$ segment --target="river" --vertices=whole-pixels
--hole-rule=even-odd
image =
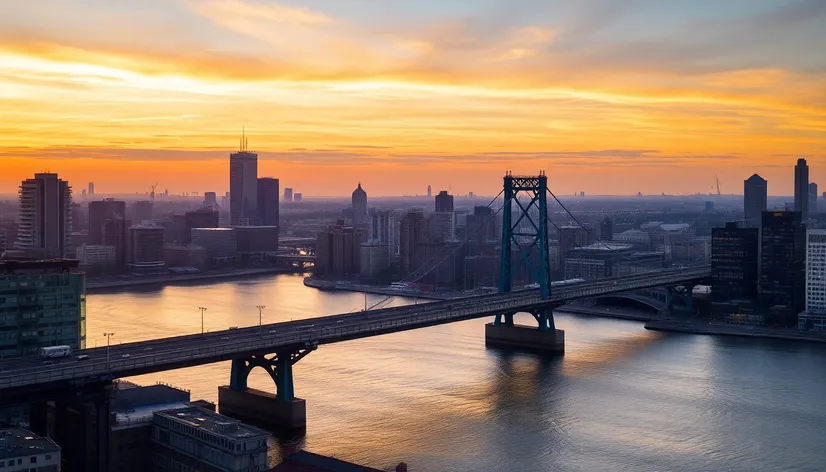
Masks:
[[[414,472],[615,471],[826,471],[826,345],[650,332],[643,328],[643,323],[557,314],[557,326],[566,331],[566,356],[553,359],[484,348],[484,318],[320,347],[295,366],[296,395],[307,400],[308,419],[306,449],[382,469],[406,461]],[[247,280],[88,295],[88,347],[105,344],[104,332],[114,332],[113,342],[128,342],[201,331],[200,306],[208,307],[203,320],[206,331],[258,324],[257,305],[265,305],[264,322],[278,322],[362,309],[365,300],[360,293],[323,292],[303,286],[301,275],[278,275]],[[143,385],[161,381],[190,390],[193,398],[217,401],[217,386],[229,383],[229,362],[130,378]],[[273,383],[262,369],[252,372],[249,386],[274,391]],[[412,302],[404,299],[393,299],[394,305]],[[384,297],[369,296],[371,303]]]

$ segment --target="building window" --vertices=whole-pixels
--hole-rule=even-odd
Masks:
[[[34,456],[30,458],[30,463],[35,464],[37,463],[37,458],[38,457]]]

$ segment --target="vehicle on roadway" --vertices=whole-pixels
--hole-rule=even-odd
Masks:
[[[78,361],[87,360],[90,358],[89,355],[83,354],[79,355],[76,358]]]
[[[63,345],[59,346],[42,347],[39,352],[41,358],[47,359],[60,358],[70,356],[72,351],[71,347],[67,345]]]

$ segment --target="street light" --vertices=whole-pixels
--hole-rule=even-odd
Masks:
[[[208,309],[205,307],[198,307],[199,311],[200,309],[201,316],[202,334],[203,336],[204,332],[204,312]]]
[[[110,369],[110,338],[116,334],[113,332],[106,332],[102,334],[107,337],[107,369]]]
[[[262,324],[262,312],[265,307],[266,309],[266,306],[262,305],[257,305],[256,307],[258,308],[259,312],[259,335],[263,337]]]

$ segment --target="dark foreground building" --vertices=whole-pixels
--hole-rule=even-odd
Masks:
[[[760,291],[760,306],[767,315],[767,321],[771,324],[787,326],[795,326],[797,322],[797,315],[805,309],[805,289],[806,231],[800,211],[768,211],[763,213],[762,219]]]

